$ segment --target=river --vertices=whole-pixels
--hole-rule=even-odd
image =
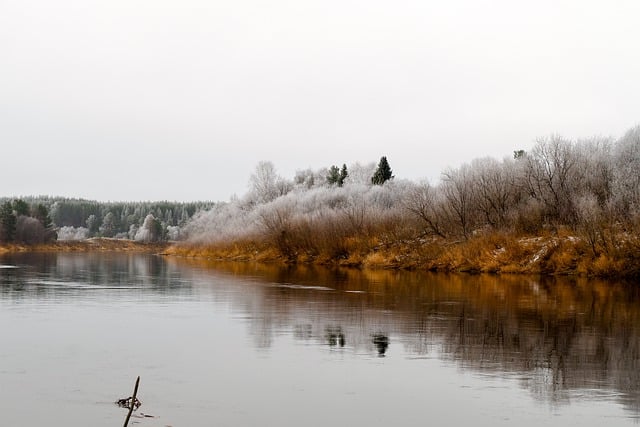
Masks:
[[[122,426],[127,412],[113,403],[131,395],[136,376],[141,376],[139,395],[142,405],[129,425],[166,427],[231,426],[496,426],[637,425],[640,414],[640,290],[634,285],[573,278],[546,278],[523,276],[476,276],[308,267],[284,267],[244,263],[211,263],[138,254],[112,253],[19,254],[0,258],[0,426]]]

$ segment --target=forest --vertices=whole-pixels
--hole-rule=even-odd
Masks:
[[[574,140],[557,135],[540,137],[529,150],[517,150],[502,159],[482,158],[442,171],[439,183],[415,182],[394,177],[388,160],[383,156],[378,163],[298,171],[292,180],[279,176],[272,162],[260,162],[250,178],[250,189],[245,196],[197,212],[181,231],[186,242],[173,249],[174,253],[215,258],[317,263],[377,267],[408,268],[454,271],[573,273],[604,276],[638,276],[640,267],[640,129],[638,125],[617,139],[602,137]]]
[[[213,208],[213,202],[198,202],[182,203],[165,201],[161,202],[102,202],[87,200],[43,196],[37,197],[30,196],[18,198],[0,198],[0,242],[9,243],[24,243],[28,244],[45,243],[57,240],[82,240],[94,237],[101,237],[151,242],[171,241],[180,239],[180,230],[197,211]]]

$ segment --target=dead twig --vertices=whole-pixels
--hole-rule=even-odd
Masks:
[[[134,409],[140,406],[140,403],[138,399],[137,401],[137,393],[140,380],[140,376],[138,376],[135,385],[133,394],[131,398],[130,397],[129,411],[125,420],[124,425],[123,427],[127,427],[129,421],[131,416]]]

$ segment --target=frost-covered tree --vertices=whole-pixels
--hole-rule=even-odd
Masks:
[[[591,194],[596,197],[598,204],[602,207],[606,206],[610,201],[612,196],[612,187],[614,179],[613,144],[610,138],[604,138],[598,137],[578,142],[575,146],[579,153],[579,162],[578,169],[584,171],[581,175],[581,195],[587,195]]]
[[[440,187],[445,200],[444,209],[449,219],[458,226],[461,233],[465,238],[469,237],[474,225],[474,200],[473,177],[471,166],[466,163],[457,169],[448,169],[442,173],[442,182]]]
[[[324,185],[327,179],[327,172],[324,168],[317,171],[313,171],[312,169],[308,168],[308,169],[296,171],[294,178],[294,185],[296,188],[309,189],[315,187]]]
[[[377,185],[382,185],[387,181],[393,178],[392,171],[388,162],[386,156],[382,156],[379,162],[376,170],[371,178],[372,184]]]
[[[99,228],[100,234],[104,237],[113,237],[116,233],[116,229],[115,216],[112,212],[108,212],[103,219],[102,224]]]
[[[271,201],[282,195],[286,194],[291,190],[292,186],[276,173],[276,170],[272,162],[265,161],[259,162],[250,178],[251,195],[257,203],[266,203]]]
[[[582,171],[577,167],[579,163],[578,153],[573,143],[561,137],[555,135],[548,138],[540,138],[527,157],[526,184],[531,196],[543,203],[548,217],[554,222],[562,222],[573,223],[575,219],[575,205],[576,185],[580,183]]]
[[[367,164],[363,165],[357,162],[350,166],[350,170],[348,175],[345,179],[345,185],[371,185],[371,178],[375,172],[376,168],[376,164],[374,162]]]
[[[509,211],[513,208],[517,200],[517,195],[513,165],[513,161],[507,160],[501,163],[492,158],[475,159],[471,164],[472,174],[472,185],[474,208],[478,210],[480,215],[485,223],[495,228],[501,228],[506,225]]]
[[[135,236],[135,240],[146,243],[156,242],[162,240],[162,226],[160,222],[152,214],[148,214],[145,218],[143,224],[137,231]]]
[[[167,239],[170,241],[176,241],[180,240],[181,236],[181,230],[179,226],[174,226],[168,225],[167,228],[166,235],[167,233]]]
[[[91,214],[85,221],[87,229],[89,230],[90,235],[92,235],[98,232],[99,230],[99,222],[95,214]]]
[[[614,161],[613,191],[616,205],[621,216],[634,215],[640,215],[640,126],[636,126],[625,133],[625,135],[617,141],[614,151],[613,163]]]
[[[426,181],[425,181],[414,186],[409,190],[404,198],[403,203],[404,208],[417,217],[423,224],[425,230],[425,234],[434,234],[441,237],[445,237],[445,221],[441,210],[442,204],[439,199],[440,192]]]
[[[134,224],[131,224],[129,228],[129,230],[127,234],[129,239],[131,240],[135,240],[136,235],[138,231],[138,226]]]
[[[89,237],[89,232],[88,228],[84,227],[63,226],[58,229],[57,236],[57,240],[62,241],[75,241],[84,240]]]

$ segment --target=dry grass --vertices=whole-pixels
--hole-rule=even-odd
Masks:
[[[133,252],[158,253],[162,252],[171,245],[167,243],[144,243],[126,240],[103,238],[93,238],[88,240],[78,241],[59,241],[50,243],[33,245],[19,244],[8,244],[0,245],[0,254],[6,253],[27,252],[93,252],[100,251]]]
[[[299,224],[286,230],[284,235],[266,234],[237,241],[212,244],[145,244],[123,240],[107,239],[93,239],[75,242],[57,242],[45,245],[0,245],[0,253],[33,251],[48,252],[130,251],[155,253],[200,259],[330,265],[336,265],[374,269],[413,269],[452,272],[519,274],[525,273],[606,277],[640,277],[640,238],[633,235],[617,235],[614,240],[616,244],[595,254],[590,243],[563,230],[553,233],[547,232],[537,236],[530,236],[499,232],[482,232],[467,240],[445,240],[441,238],[408,239],[394,231],[392,225],[387,223],[382,227],[371,226],[357,231],[332,225],[316,228]]]

